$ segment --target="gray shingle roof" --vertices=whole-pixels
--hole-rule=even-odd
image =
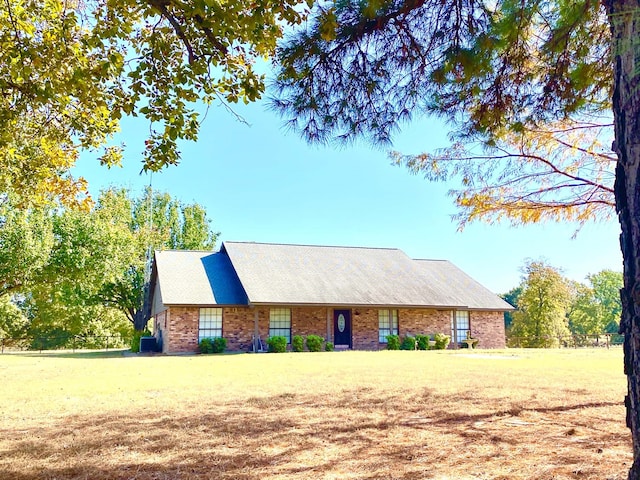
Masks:
[[[189,251],[160,251],[155,253],[155,265],[162,301],[166,305],[237,305],[258,304],[417,307],[456,308],[494,310],[511,310],[511,306],[449,262],[441,260],[414,260],[398,249],[267,244],[234,242],[225,242],[219,252]]]
[[[394,249],[265,244],[256,243],[224,242],[221,252],[228,255],[251,304],[274,304],[403,306],[410,307],[426,306],[442,308],[449,307],[495,310],[510,310],[511,306],[447,261],[413,260],[400,250]]]
[[[489,310],[513,310],[513,307],[497,295],[492,292],[450,262],[445,260],[412,260],[421,269],[423,277],[427,283],[444,291],[455,299],[458,305],[466,306],[468,309]]]

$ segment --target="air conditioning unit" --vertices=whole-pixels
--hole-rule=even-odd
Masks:
[[[140,341],[139,352],[142,353],[154,352],[158,351],[158,348],[155,336],[146,336],[144,337],[140,337]]]

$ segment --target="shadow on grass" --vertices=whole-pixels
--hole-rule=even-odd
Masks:
[[[447,478],[536,479],[569,478],[592,479],[622,479],[626,470],[624,451],[630,451],[624,428],[616,428],[617,418],[604,419],[605,428],[591,429],[575,420],[595,416],[603,409],[618,408],[619,404],[603,402],[578,402],[561,406],[539,407],[511,411],[493,407],[479,414],[464,414],[465,404],[452,406],[454,413],[443,408],[456,400],[428,393],[417,399],[399,398],[393,395],[368,397],[366,391],[354,390],[327,398],[312,394],[283,394],[232,401],[227,399],[211,404],[168,405],[158,412],[127,412],[125,404],[119,413],[73,416],[38,427],[0,428],[0,479],[24,480],[39,479],[178,479],[353,478],[442,479]],[[497,420],[507,417],[525,417],[530,414],[546,414],[548,422],[514,427]],[[557,419],[558,415],[575,413],[575,417]],[[568,434],[568,425],[576,434]],[[481,429],[478,422],[486,422]]]

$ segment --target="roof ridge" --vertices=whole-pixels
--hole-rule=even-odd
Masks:
[[[159,252],[172,252],[191,253],[198,252],[198,253],[202,252],[211,253],[215,253],[219,252],[217,250],[197,249],[156,249],[155,248],[154,253]]]
[[[402,251],[402,249],[390,247],[376,247],[341,245],[329,245],[307,244],[286,243],[272,242],[239,241],[225,241],[221,244],[237,244],[260,245],[282,246],[287,247],[302,247],[325,248],[333,248],[356,249],[379,250]]]

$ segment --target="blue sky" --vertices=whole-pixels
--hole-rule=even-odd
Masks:
[[[573,279],[583,281],[586,275],[605,269],[622,270],[618,239],[619,226],[616,219],[584,226],[575,239],[576,224],[548,224],[514,227],[506,225],[471,224],[460,233],[450,216],[456,212],[447,191],[456,185],[429,182],[389,163],[386,151],[362,143],[343,148],[309,146],[296,133],[284,130],[282,120],[261,103],[235,108],[250,125],[241,123],[222,107],[211,107],[203,124],[199,142],[182,144],[182,162],[159,173],[140,175],[143,144],[149,130],[147,122],[135,119],[125,119],[119,139],[127,146],[122,168],[105,169],[89,154],[82,155],[73,173],[88,179],[93,196],[110,185],[130,187],[137,194],[151,181],[154,189],[167,192],[187,203],[197,202],[206,207],[214,230],[221,232],[221,240],[400,248],[413,258],[448,259],[496,293],[504,293],[519,284],[525,258],[544,259]],[[417,153],[448,145],[447,127],[433,118],[411,124],[397,136],[392,148],[407,153]]]

